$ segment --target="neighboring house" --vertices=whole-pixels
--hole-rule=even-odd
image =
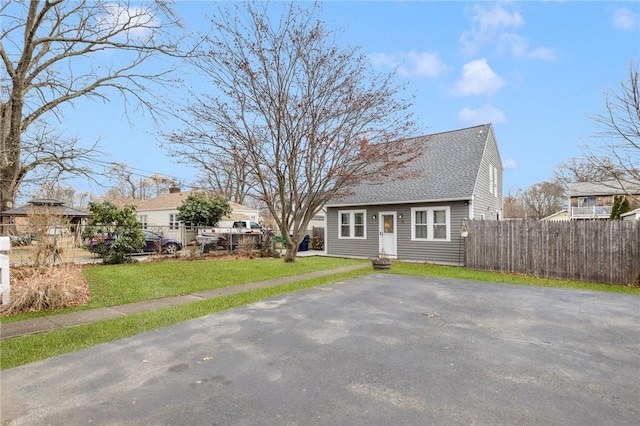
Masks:
[[[635,220],[640,220],[640,207],[636,209],[631,211],[623,214],[620,216],[622,220],[630,220],[628,221]]]
[[[631,194],[640,198],[640,182],[634,181],[622,184],[616,180],[596,182],[586,182],[572,183],[568,185],[569,199],[569,218],[573,220],[580,219],[609,219],[611,214],[615,195],[624,195]],[[633,204],[634,200],[628,196],[629,201]]]
[[[564,209],[564,210],[559,211],[541,219],[539,220],[546,221],[568,221],[569,219],[569,214],[568,210]]]
[[[307,234],[311,235],[313,231],[314,228],[324,228],[325,224],[326,210],[325,208],[322,208],[319,212],[314,215],[310,221],[307,227]]]
[[[424,152],[405,169],[409,177],[374,184],[362,183],[350,189],[350,194],[342,198],[330,200],[327,204],[325,240],[327,254],[338,256],[376,257],[381,252],[392,258],[458,265],[462,263],[464,242],[461,233],[468,219],[485,220],[500,220],[502,212],[502,184],[503,168],[492,125],[487,124],[469,128],[413,138],[405,141],[414,152]]]
[[[183,202],[192,192],[182,192],[177,188],[172,188],[169,193],[147,200],[139,200],[123,199],[117,200],[116,204],[121,206],[128,205],[134,205],[136,208],[136,213],[143,229],[148,229],[161,234],[166,237],[174,238],[186,245],[195,238],[196,230],[188,225],[178,221],[178,208]],[[246,206],[232,202],[229,202],[233,214],[222,219],[218,226],[223,227],[231,227],[234,220],[248,220],[259,221],[259,215],[257,211]]]
[[[24,234],[30,234],[39,232],[43,232],[48,235],[53,236],[72,234],[77,243],[81,240],[81,232],[83,224],[92,217],[92,213],[65,206],[63,202],[55,199],[35,199],[30,201],[25,205],[12,209],[1,212],[0,217],[2,217],[3,226],[2,235],[11,235],[14,237]],[[47,230],[38,230],[33,228],[41,224],[47,224]],[[48,218],[38,219],[37,216],[47,216],[48,214],[54,218]],[[52,220],[55,221],[55,217],[59,217],[60,223],[51,223]]]

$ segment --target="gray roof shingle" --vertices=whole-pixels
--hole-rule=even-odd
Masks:
[[[569,197],[585,196],[608,195],[612,195],[616,194],[620,195],[628,193],[635,194],[640,194],[640,181],[635,181],[633,180],[620,182],[616,180],[608,180],[610,181],[594,182],[586,182],[568,183]]]
[[[393,179],[381,184],[372,184],[362,183],[351,188],[351,194],[330,201],[326,206],[338,206],[372,204],[380,204],[471,199],[485,147],[491,131],[491,123],[479,126],[412,138],[404,141],[416,152],[425,152],[404,168],[409,177],[402,179]]]

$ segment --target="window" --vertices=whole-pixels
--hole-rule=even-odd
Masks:
[[[578,207],[595,207],[596,205],[596,197],[579,197],[578,200]]]
[[[148,220],[147,215],[139,215],[138,217],[139,221],[141,224],[141,229],[147,229],[148,227]]]
[[[450,241],[450,207],[438,207],[428,208],[424,208],[412,208],[412,215],[411,219],[412,223],[412,240],[425,240],[430,241],[435,240]]]
[[[169,214],[169,229],[171,230],[175,230],[179,229],[178,214]]]
[[[428,232],[427,211],[425,210],[423,211],[415,211],[415,239],[428,239]]]
[[[496,167],[495,166],[493,167],[494,173],[493,171],[494,180],[493,178],[494,189],[493,193],[495,197],[498,197],[498,172]]]
[[[494,195],[496,197],[498,197],[498,184],[499,180],[497,167],[493,166],[490,162],[489,165],[489,189],[490,193]]]
[[[362,239],[366,238],[366,210],[358,210],[356,211],[342,211],[338,212],[339,222],[339,238],[351,238]]]
[[[493,193],[494,183],[493,185],[494,179],[493,170],[493,166],[490,162],[489,167],[489,189],[490,193]]]
[[[433,210],[433,239],[447,239],[446,211],[442,210]]]

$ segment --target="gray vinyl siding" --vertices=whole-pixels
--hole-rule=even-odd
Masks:
[[[379,224],[379,211],[394,211],[403,218],[398,217],[397,230],[397,258],[401,260],[417,261],[444,264],[461,265],[463,261],[463,241],[460,236],[460,229],[464,218],[469,216],[469,208],[463,201],[446,203],[427,203],[405,204],[347,207],[333,207],[327,209],[327,254],[335,256],[348,257],[374,257],[378,254],[379,242],[378,228]],[[450,241],[411,241],[411,209],[418,207],[446,207],[450,207]],[[338,239],[338,211],[366,209],[366,239]],[[377,219],[372,219],[375,213]]]
[[[474,188],[473,205],[473,219],[477,220],[482,219],[483,213],[486,220],[496,220],[498,213],[502,214],[502,194],[503,168],[501,159],[493,132],[492,130],[488,136]],[[493,195],[489,189],[490,176],[489,165],[496,167],[498,174],[497,180],[498,184],[498,196]]]
[[[337,256],[350,257],[373,257],[377,255],[379,246],[378,233],[378,220],[372,219],[372,213],[378,211],[377,205],[373,211],[371,207],[364,207],[358,206],[353,207],[327,208],[327,214],[326,249],[328,254]],[[338,238],[339,233],[338,229],[339,225],[338,212],[350,210],[362,210],[366,210],[365,218],[366,234],[366,239],[348,239]]]

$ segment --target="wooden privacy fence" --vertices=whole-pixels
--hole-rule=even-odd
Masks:
[[[529,274],[535,276],[628,285],[640,279],[640,221],[618,221],[592,220],[585,221],[472,221],[468,224],[469,234],[465,242],[465,263],[468,268],[511,273]]]

